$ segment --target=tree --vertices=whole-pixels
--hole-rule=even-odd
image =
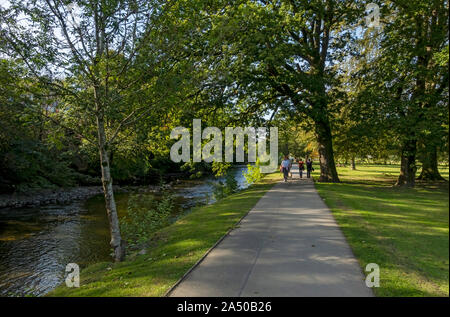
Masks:
[[[32,95],[24,93],[27,87],[35,87],[36,83],[22,78],[26,71],[22,64],[6,59],[0,59],[0,185],[0,192],[25,191],[31,188],[42,187],[69,186],[73,185],[80,175],[70,168],[73,156],[68,148],[75,140],[70,134],[66,133],[44,118],[48,110],[48,106],[44,100],[33,99]],[[32,105],[34,111],[29,110]],[[41,94],[45,93],[40,89]]]
[[[307,122],[300,124],[294,120],[290,120],[287,114],[282,112],[280,112],[275,115],[271,124],[279,128],[279,151],[280,155],[287,155],[291,154],[296,158],[318,157],[317,149],[317,145],[313,131],[310,131],[311,123]]]
[[[354,1],[279,1],[275,2],[257,1],[242,1],[219,12],[216,18],[215,26],[211,32],[210,38],[221,45],[222,60],[229,70],[227,76],[230,82],[231,91],[235,91],[238,98],[246,101],[248,108],[253,110],[258,107],[271,106],[273,110],[284,109],[292,113],[298,118],[309,117],[314,123],[313,128],[317,139],[321,172],[319,181],[339,182],[335,165],[331,131],[329,102],[332,97],[332,89],[336,82],[334,78],[334,65],[342,56],[343,48],[352,36],[344,27],[353,21],[363,8],[358,8]]]
[[[445,152],[448,144],[448,90],[448,71],[446,73],[444,69],[448,69],[449,58],[448,43],[442,50],[434,53],[433,57],[434,61],[429,63],[435,63],[434,68],[438,68],[439,72],[434,74],[434,80],[429,87],[428,93],[433,94],[430,101],[427,105],[427,109],[426,118],[423,122],[421,133],[422,138],[418,141],[419,153],[418,157],[422,164],[422,170],[418,179],[423,180],[445,180],[440,174],[438,168],[438,150]],[[435,81],[440,77],[447,82],[447,88],[444,84]],[[434,91],[430,88],[437,85],[440,89]]]
[[[116,144],[124,141],[126,128],[155,109],[155,105],[160,104],[176,84],[164,78],[180,61],[167,52],[179,52],[173,46],[180,44],[169,37],[178,34],[169,29],[173,24],[164,24],[166,11],[171,5],[162,1],[76,1],[75,10],[59,0],[37,0],[24,3],[20,1],[11,1],[10,7],[1,11],[1,36],[3,53],[24,63],[28,71],[27,77],[32,79],[49,92],[48,98],[52,103],[52,108],[47,118],[71,131],[81,139],[96,145],[99,154],[103,188],[111,234],[111,246],[114,251],[114,259],[119,262],[124,258],[125,250],[121,236],[113,190],[110,163],[111,148]],[[15,23],[20,17],[21,23]]]
[[[382,30],[368,30],[367,34],[370,38],[366,42],[366,59],[362,59],[363,66],[357,72],[360,95],[360,102],[378,117],[376,121],[387,129],[394,130],[401,147],[400,151],[401,163],[400,174],[397,181],[397,185],[414,187],[417,168],[416,164],[418,140],[423,140],[428,147],[436,147],[436,141],[442,138],[442,127],[448,119],[448,112],[445,100],[445,96],[448,90],[448,70],[438,63],[434,57],[436,52],[440,52],[448,42],[448,1],[434,1],[416,0],[414,1],[391,1],[383,3],[382,12],[384,26]],[[435,156],[431,156],[426,160],[436,162]],[[424,152],[434,153],[433,149]]]
[[[360,70],[366,66],[366,57],[359,53],[363,48],[358,40],[352,45],[353,56],[350,57],[347,62],[340,65],[340,74],[339,97],[334,100],[332,107],[336,110],[336,114],[333,120],[333,140],[337,157],[344,160],[346,165],[350,159],[352,169],[356,170],[356,158],[364,158],[371,157],[377,159],[382,159],[386,162],[390,155],[395,154],[396,140],[395,133],[385,125],[386,121],[380,118],[379,113],[376,108],[365,105],[366,100],[360,97],[364,94],[364,86],[357,83],[365,81],[354,74],[359,74]]]

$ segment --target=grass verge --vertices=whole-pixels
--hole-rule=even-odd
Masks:
[[[238,193],[229,196],[211,205],[194,208],[192,212],[181,218],[173,224],[158,231],[153,237],[146,254],[133,256],[121,263],[111,263],[107,262],[91,265],[80,272],[80,288],[68,288],[63,284],[48,294],[49,296],[162,296],[171,287],[225,234],[236,225],[239,221],[275,183],[279,178],[279,173],[265,175],[262,181]]]
[[[376,296],[449,296],[449,202],[448,183],[418,183],[415,189],[392,187],[398,174],[398,166],[360,165],[355,172],[348,168],[337,168],[342,184],[316,183],[316,187],[320,195],[332,211],[360,263],[363,269],[368,263],[377,263],[380,268],[380,287],[374,289]],[[443,176],[448,179],[448,169],[441,171]]]

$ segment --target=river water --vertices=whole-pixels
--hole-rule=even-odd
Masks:
[[[30,208],[0,209],[0,296],[42,296],[53,289],[64,281],[65,270],[67,263],[76,263],[82,268],[89,264],[102,261],[112,261],[109,243],[109,227],[102,194],[83,201],[74,202],[67,205],[52,205]],[[212,182],[219,181],[212,178],[200,180],[184,181],[172,189],[176,199],[176,209],[178,215],[186,212],[194,205],[214,202]],[[126,213],[128,198],[131,193],[116,194],[116,200],[119,218]],[[248,186],[242,174],[247,168],[243,166],[231,170],[241,189]]]

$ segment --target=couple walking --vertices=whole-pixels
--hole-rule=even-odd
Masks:
[[[287,157],[289,156],[285,155],[283,160],[280,166],[280,170],[283,174],[284,178],[284,180],[286,183],[289,176],[292,165],[292,160]],[[309,179],[311,175],[311,171],[315,171],[314,170],[312,166],[312,161],[309,157],[306,162],[307,176]],[[299,159],[298,161],[300,178],[304,177],[303,176],[303,172],[305,169],[305,164],[302,159]]]
[[[311,158],[308,158],[306,162],[307,178],[310,178],[311,176],[311,172],[315,170],[314,169],[312,166],[312,162]],[[305,169],[305,164],[302,159],[299,159],[298,161],[300,178],[302,178],[303,174],[303,172]]]

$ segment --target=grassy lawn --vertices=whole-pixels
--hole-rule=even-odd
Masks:
[[[369,263],[377,263],[381,269],[380,288],[375,288],[376,296],[449,296],[449,290],[449,204],[448,183],[419,183],[415,189],[393,188],[399,170],[399,166],[358,165],[356,172],[347,167],[338,169],[342,183],[338,184],[316,183],[316,187],[334,214],[362,267]],[[146,255],[135,255],[130,257],[123,263],[99,263],[88,267],[81,272],[81,288],[67,288],[64,284],[52,292],[48,296],[161,296],[206,253],[208,249],[230,229],[254,206],[259,199],[280,177],[279,172],[268,176],[260,183],[211,205],[196,208],[173,224],[159,231],[153,239]],[[442,175],[448,179],[448,169],[441,169]],[[312,175],[318,176],[318,170]]]
[[[440,183],[428,184],[419,182],[415,189],[396,188],[392,186],[399,171],[399,166],[359,165],[354,172],[348,167],[338,169],[342,184],[315,183],[321,196],[332,210],[335,217],[363,268],[369,263],[377,263],[380,267],[380,287],[375,289],[376,296],[449,296],[449,201],[448,184]],[[442,168],[441,173],[448,180],[448,169]],[[317,170],[314,175],[318,175]]]
[[[261,182],[241,192],[227,197],[212,205],[195,208],[192,212],[181,218],[173,224],[157,232],[151,243],[146,255],[136,255],[121,263],[99,263],[88,267],[80,272],[80,288],[68,288],[63,284],[47,296],[162,296],[173,285],[230,229],[234,227],[237,223],[257,202],[264,194],[279,178],[279,173],[267,175]]]

